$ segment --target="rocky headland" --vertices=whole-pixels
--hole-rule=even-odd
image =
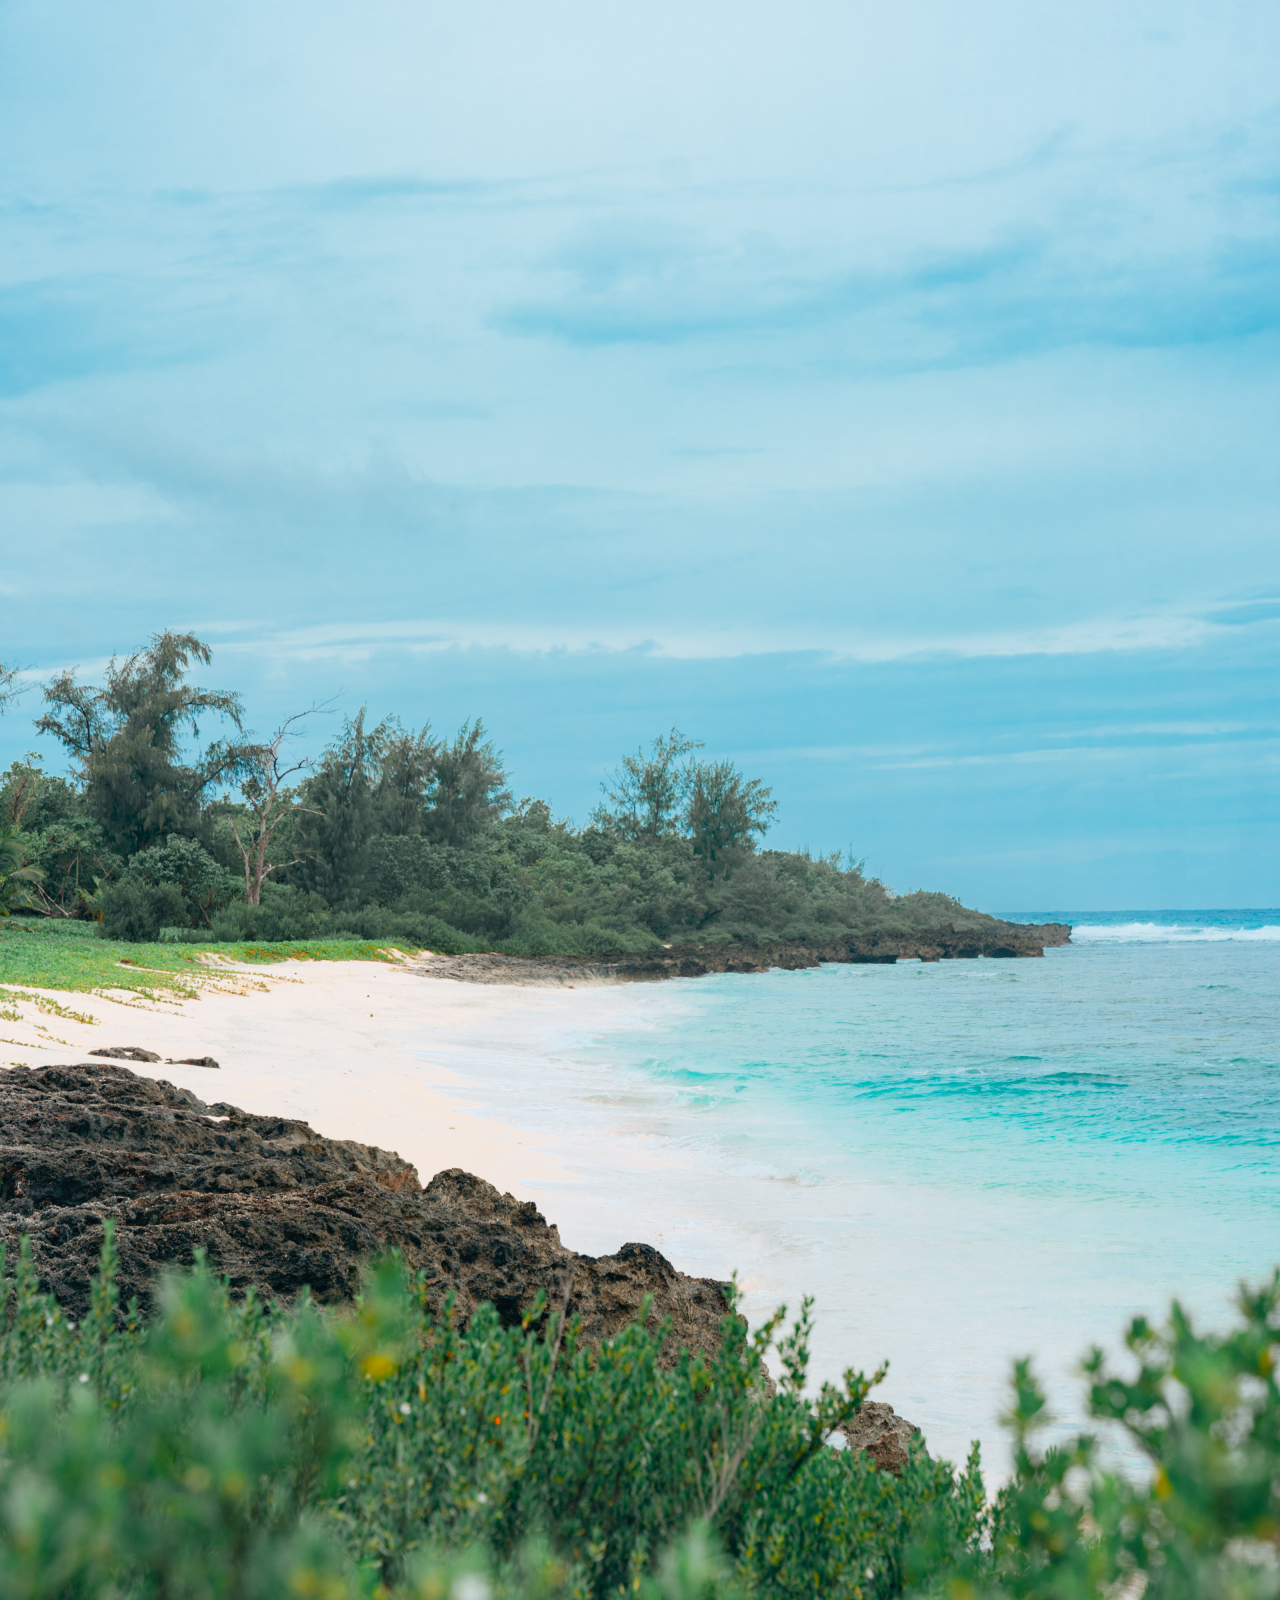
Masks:
[[[519,957],[490,954],[446,956],[425,952],[406,964],[406,969],[427,976],[474,983],[568,985],[592,982],[642,982],[719,973],[763,973],[774,969],[797,970],[828,964],[888,964],[903,960],[1003,959],[1042,958],[1045,950],[1070,943],[1071,926],[1063,923],[1019,924],[993,919],[976,927],[905,930],[888,928],[862,933],[845,933],[826,941],[737,941],[723,944],[680,944],[642,952]]]

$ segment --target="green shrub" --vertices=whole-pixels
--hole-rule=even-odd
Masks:
[[[786,1335],[779,1316],[754,1334],[728,1314],[718,1355],[660,1364],[666,1328],[634,1324],[591,1351],[540,1296],[519,1328],[482,1306],[464,1331],[426,1314],[424,1286],[391,1258],[372,1271],[358,1307],[340,1314],[235,1301],[204,1264],[165,1279],[149,1329],[116,1305],[109,1224],[90,1314],[75,1328],[38,1288],[26,1242],[6,1290],[0,1357],[0,1593],[17,1600],[321,1596],[335,1600],[642,1596],[642,1600],[833,1596],[856,1600],[1087,1600],[1147,1593],[1151,1600],[1275,1600],[1280,1530],[1280,1280],[1241,1298],[1241,1324],[1223,1337],[1198,1335],[1177,1307],[1164,1333],[1135,1322],[1128,1337],[1138,1371],[1116,1377],[1096,1354],[1088,1362],[1092,1413],[1146,1453],[1151,1475],[1136,1482],[1104,1468],[1091,1437],[1040,1453],[1032,1443],[1045,1403],[1025,1361],[1014,1372],[1015,1476],[988,1505],[975,1453],[960,1475],[916,1446],[900,1478],[876,1471],[866,1457],[827,1447],[832,1429],[855,1413],[873,1382],[855,1373],[807,1398],[808,1307]],[[773,1393],[762,1379],[761,1358],[772,1349],[781,1373]]]
[[[133,856],[124,874],[104,886],[99,896],[103,936],[135,942],[153,942],[159,937],[161,928],[210,928],[214,915],[230,902],[235,891],[235,880],[201,845],[190,839],[171,834],[167,840]]]
[[[423,1287],[390,1259],[373,1272],[360,1306],[345,1316],[234,1303],[204,1264],[164,1281],[154,1324],[142,1332],[115,1308],[109,1230],[91,1316],[75,1329],[36,1287],[28,1251],[19,1258],[0,1361],[0,1592],[19,1600],[69,1595],[447,1594],[436,1583],[470,1564],[502,1592],[589,1596],[728,1593],[734,1583],[790,1594],[794,1574],[776,1580],[778,1539],[795,1513],[807,1521],[837,1499],[841,1550],[829,1558],[833,1593],[861,1594],[864,1567],[899,1568],[905,1539],[933,1524],[935,1502],[955,1498],[950,1470],[928,1462],[898,1481],[824,1444],[833,1426],[852,1415],[871,1385],[858,1374],[805,1400],[808,1316],[779,1341],[779,1318],[752,1336],[730,1315],[719,1355],[659,1366],[666,1328],[630,1326],[594,1352],[539,1297],[521,1327],[503,1328],[491,1307],[482,1307],[464,1332],[425,1313]],[[770,1396],[760,1359],[772,1345],[783,1359],[782,1382]],[[972,1480],[964,1503],[981,1504],[980,1480]],[[973,1537],[973,1516],[956,1536]]]
[[[125,875],[102,888],[99,900],[103,917],[99,927],[103,937],[138,943],[152,942],[158,939],[162,927],[187,925],[189,908],[179,886],[173,883],[152,885],[131,874]]]

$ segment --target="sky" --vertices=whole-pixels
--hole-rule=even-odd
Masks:
[[[584,821],[619,756],[674,725],[774,787],[779,846],[849,850],[896,889],[941,888],[991,910],[1280,906],[1280,449],[1280,7],[1244,0],[969,0],[709,0],[630,7],[578,0],[218,2],[0,0],[0,662],[21,667],[27,692],[0,722],[0,762],[32,749],[41,682],[67,666],[89,679],[163,627],[194,630],[215,652],[202,681],[239,690],[258,733],[317,701],[316,749],[360,706],[447,734],[478,714],[504,753],[516,788]]]

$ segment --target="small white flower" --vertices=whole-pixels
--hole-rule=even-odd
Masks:
[[[85,1373],[80,1373],[78,1381],[82,1384],[87,1384],[89,1381],[89,1374]]]
[[[407,1416],[411,1414],[411,1405],[407,1402],[402,1402],[399,1407],[399,1410],[402,1415]]]
[[[488,1497],[484,1492],[480,1492],[477,1497],[478,1502],[480,1505],[484,1505],[488,1503]]]
[[[463,1574],[456,1579],[451,1587],[450,1600],[490,1600],[491,1590],[486,1580],[478,1574]]]

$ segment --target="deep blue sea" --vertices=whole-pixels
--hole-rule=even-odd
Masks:
[[[632,1238],[654,1241],[684,1269],[719,1275],[737,1266],[753,1317],[809,1291],[816,1299],[815,1369],[822,1376],[891,1358],[884,1397],[924,1427],[935,1449],[957,1457],[976,1436],[997,1471],[1006,1459],[997,1418],[1011,1357],[1034,1352],[1050,1384],[1060,1432],[1080,1420],[1074,1364],[1093,1341],[1113,1347],[1129,1314],[1159,1313],[1176,1293],[1198,1314],[1220,1323],[1238,1278],[1258,1278],[1280,1262],[1280,910],[1092,913],[1048,910],[1018,919],[1071,921],[1074,941],[1039,960],[919,962],[697,979],[609,992],[585,1029],[563,1023],[533,1042],[536,1071],[491,1046],[475,1079],[487,1110],[539,1132],[571,1162],[578,1181],[538,1188],[538,1199],[576,1248],[600,1253]]]

